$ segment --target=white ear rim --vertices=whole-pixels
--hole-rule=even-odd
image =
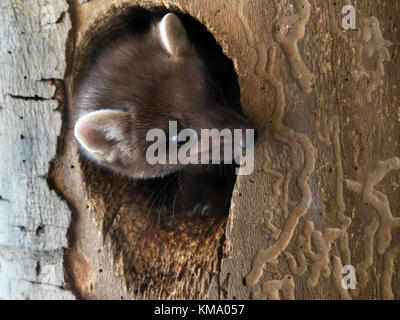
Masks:
[[[179,56],[184,54],[190,47],[190,42],[185,29],[181,21],[176,15],[172,13],[167,13],[162,19],[159,25],[161,41],[163,45],[167,52],[173,56]]]
[[[83,148],[92,154],[102,156],[106,153],[102,150],[97,150],[89,147],[80,134],[80,132],[83,127],[83,126],[87,126],[90,121],[93,117],[98,118],[96,117],[104,116],[104,114],[111,114],[110,120],[111,119],[115,119],[121,116],[124,112],[117,110],[105,109],[101,109],[103,110],[99,110],[91,112],[81,117],[76,123],[74,127],[74,135],[77,140],[82,146]]]

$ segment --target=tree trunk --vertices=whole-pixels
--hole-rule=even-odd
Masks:
[[[47,177],[51,161],[56,155],[58,139],[63,124],[61,111],[64,105],[60,93],[66,68],[66,42],[71,25],[66,1],[49,0],[31,1],[21,1],[5,0],[0,3],[1,19],[0,26],[0,150],[0,299],[71,299],[75,296],[65,288],[63,272],[63,247],[67,245],[66,235],[70,222],[71,215],[67,205],[51,188],[47,182]]]
[[[400,148],[398,141],[400,115],[399,26],[400,2],[388,0],[371,2],[362,1],[282,0],[247,1],[203,0],[149,0],[72,1],[38,1],[34,3],[8,0],[1,3],[0,39],[1,43],[0,148],[0,286],[0,298],[171,299],[399,299],[400,217],[395,213],[399,210]],[[227,219],[197,219],[173,220],[160,224],[149,224],[143,206],[145,184],[116,176],[80,158],[72,132],[71,117],[74,107],[70,102],[76,86],[95,49],[110,30],[121,30],[126,26],[118,19],[136,5],[155,11],[155,7],[189,14],[207,27],[234,65],[240,87],[241,105],[245,114],[257,127],[259,136],[255,146],[255,169],[252,175],[238,177]],[[350,11],[341,11],[346,4],[355,6],[355,29],[344,29]]]

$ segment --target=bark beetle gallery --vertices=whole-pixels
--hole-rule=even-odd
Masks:
[[[282,1],[170,0],[54,0],[22,1],[6,0],[0,5],[0,64],[0,279],[0,298],[123,299],[400,299],[400,257],[399,187],[400,176],[399,111],[400,90],[399,1],[291,0]],[[235,175],[235,161],[207,166],[159,161],[148,167],[141,157],[155,141],[147,141],[145,133],[150,127],[161,129],[169,143],[152,154],[158,159],[185,149],[187,138],[202,128],[258,129],[254,147],[254,168],[249,175]],[[247,146],[246,135],[236,139],[223,134],[217,139],[220,145]],[[177,128],[169,130],[169,119]]]

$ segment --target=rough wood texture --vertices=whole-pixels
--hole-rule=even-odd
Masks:
[[[68,120],[48,181],[67,202],[74,218],[69,231],[70,243],[65,262],[69,282],[79,298],[172,298],[351,299],[399,299],[400,219],[397,214],[400,204],[398,193],[400,174],[399,117],[400,79],[398,18],[400,13],[400,2],[388,0],[376,2],[352,1],[357,10],[357,30],[343,30],[341,9],[350,1],[295,0],[276,1],[176,0],[160,1],[92,0],[71,2],[70,11],[73,23],[70,70],[66,78],[69,99],[91,47],[96,45],[96,33],[118,24],[113,16],[123,13],[128,6],[139,5],[148,8],[159,6],[189,14],[205,25],[235,65],[241,92],[241,102],[244,112],[257,126],[260,136],[255,152],[256,159],[253,175],[239,177],[233,196],[231,210],[227,221],[184,221],[157,226],[147,226],[139,195],[142,186],[112,175],[79,158]],[[2,120],[1,137],[8,136],[0,146],[6,150],[16,150],[15,154],[2,152],[1,196],[0,209],[6,208],[7,225],[18,226],[1,232],[2,239],[20,239],[19,221],[15,217],[35,216],[57,219],[49,225],[67,226],[67,207],[48,188],[41,176],[46,175],[59,131],[60,115],[52,112],[51,101],[14,99],[6,94],[23,95],[23,72],[10,72],[25,65],[8,60],[8,72],[2,76]],[[22,256],[33,267],[33,259],[6,246],[1,248],[2,288],[10,296],[10,284],[4,285],[4,260],[19,265]],[[24,128],[47,149],[14,149],[20,144],[18,127]],[[355,290],[344,290],[341,285],[343,265],[354,265],[358,282]],[[54,47],[61,74],[42,77],[41,73],[32,79],[63,78],[64,41],[59,47]],[[36,121],[46,119],[46,126],[25,126],[18,124],[18,109]],[[65,229],[57,229],[51,236],[59,239],[45,245],[57,248],[65,244]],[[16,160],[30,151],[41,156],[28,158],[36,164],[28,169]],[[32,93],[50,99],[55,91],[46,95],[38,90],[47,83],[33,81]],[[37,59],[46,61],[46,68],[28,68],[32,72],[48,70],[49,57],[41,55]],[[27,230],[38,228],[31,219]],[[9,180],[22,186],[9,188]],[[62,255],[55,249],[58,264]],[[61,22],[68,24],[67,13]],[[33,192],[40,185],[44,191]]]
[[[17,1],[5,0],[0,3],[0,62],[1,66],[0,77],[0,299],[73,299],[74,295],[65,289],[65,282],[63,272],[63,247],[67,245],[66,235],[70,222],[70,212],[66,203],[59,198],[55,192],[50,190],[46,180],[51,160],[56,156],[57,140],[62,128],[61,100],[60,89],[66,68],[66,42],[71,25],[66,1]]]

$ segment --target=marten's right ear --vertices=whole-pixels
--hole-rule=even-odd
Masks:
[[[173,56],[179,56],[184,55],[188,52],[191,45],[185,29],[180,20],[176,15],[172,13],[167,13],[162,19],[159,25],[160,35],[161,41],[163,46],[167,52]]]
[[[74,130],[74,135],[84,149],[94,158],[102,161],[113,162],[120,157],[121,150],[115,145],[124,139],[123,124],[127,116],[125,112],[113,110],[99,110],[90,113],[80,118],[75,125]]]

